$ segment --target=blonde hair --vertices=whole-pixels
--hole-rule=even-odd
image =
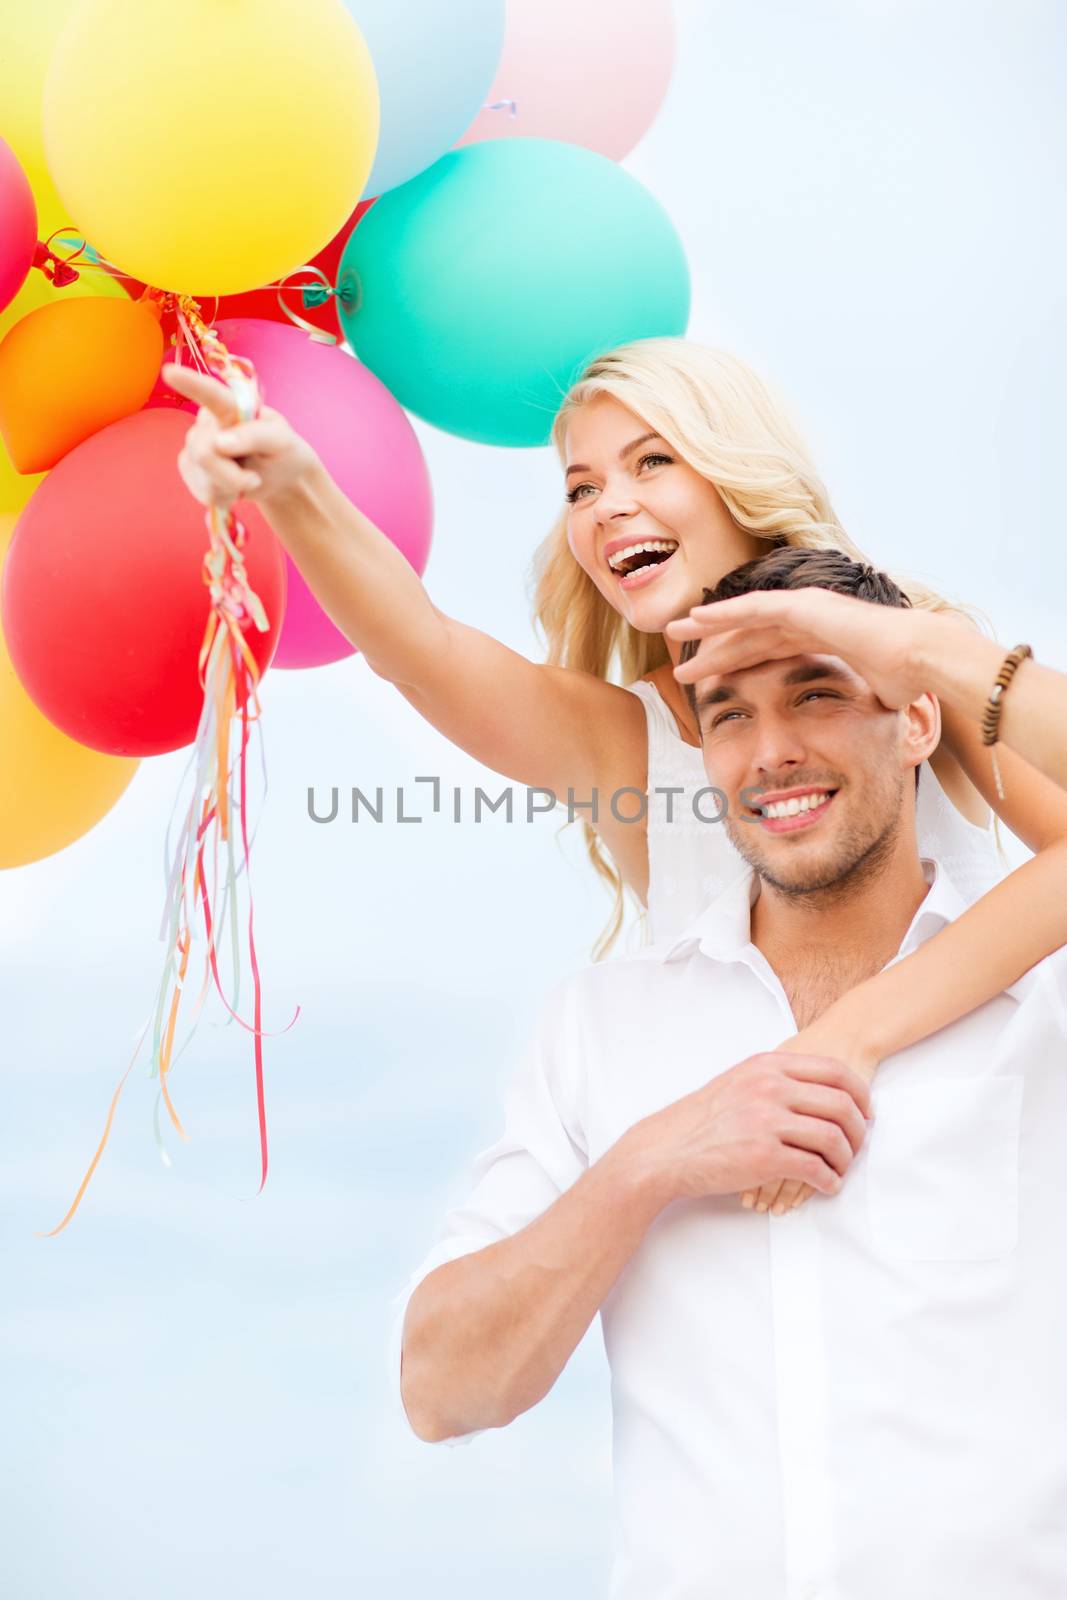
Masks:
[[[564,465],[566,431],[572,413],[598,395],[611,396],[660,434],[681,458],[715,486],[736,525],[775,547],[783,544],[810,549],[834,548],[861,562],[868,560],[842,527],[806,447],[779,396],[749,367],[734,355],[675,336],[632,341],[595,358],[565,395],[553,423],[551,438]],[[670,660],[664,636],[639,633],[613,608],[574,557],[567,539],[568,509],[564,507],[533,562],[535,625],[541,630],[548,661],[627,685]],[[594,961],[606,954],[623,928],[625,886],[618,870],[589,820],[582,819],[586,848],[594,869],[614,893],[613,914],[592,951]],[[963,615],[983,629],[987,620],[973,608],[948,600],[916,580],[890,573],[915,607]]]

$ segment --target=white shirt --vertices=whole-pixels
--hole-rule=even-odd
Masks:
[[[971,1015],[882,1063],[871,1090],[876,1119],[837,1196],[817,1195],[781,1218],[742,1209],[736,1195],[672,1203],[658,1217],[600,1309],[612,1381],[618,1545],[610,1593],[619,1600],[1064,1600],[1067,1590],[1067,974],[1062,950]],[[413,1287],[439,1264],[513,1234],[544,1211],[635,1122],[797,1030],[781,982],[749,938],[749,914],[758,879],[734,883],[681,938],[582,971],[556,988],[508,1097],[505,1135],[477,1159],[471,1197],[447,1216],[440,1241],[402,1294],[393,1328],[392,1379],[398,1399],[401,1319]],[[934,861],[923,862],[930,888],[894,959],[899,959],[964,909],[961,895]]]
[[[749,869],[717,819],[721,809],[705,771],[701,748],[684,742],[674,715],[653,683],[639,679],[626,686],[645,706],[648,737],[647,814],[648,870],[647,923],[652,943],[679,936],[710,901]],[[991,826],[981,827],[966,820],[946,793],[928,760],[920,764],[916,809],[916,833],[919,855],[938,860],[968,904],[979,898],[1010,870]]]

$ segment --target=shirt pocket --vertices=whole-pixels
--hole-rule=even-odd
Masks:
[[[867,1193],[868,1219],[875,1248],[886,1257],[912,1261],[987,1260],[1007,1255],[1016,1247],[1018,1235],[1019,1143],[1024,1078],[1020,1073],[982,1078],[924,1078],[920,1083],[896,1084],[876,1096],[876,1119],[868,1136]]]

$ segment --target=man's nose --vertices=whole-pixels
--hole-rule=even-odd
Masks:
[[[772,782],[774,775],[804,764],[807,759],[807,750],[799,729],[791,719],[763,716],[760,720],[754,759],[762,783],[766,785],[769,777]]]

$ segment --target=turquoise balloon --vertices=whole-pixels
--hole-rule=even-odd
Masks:
[[[543,446],[563,394],[594,356],[628,340],[686,332],[691,287],[684,249],[669,217],[649,191],[615,163],[584,148],[562,142],[519,138],[475,144],[447,154],[421,175],[380,197],[355,228],[341,258],[337,303],[343,330],[354,351],[407,409],[443,430],[478,442],[511,446]]]

